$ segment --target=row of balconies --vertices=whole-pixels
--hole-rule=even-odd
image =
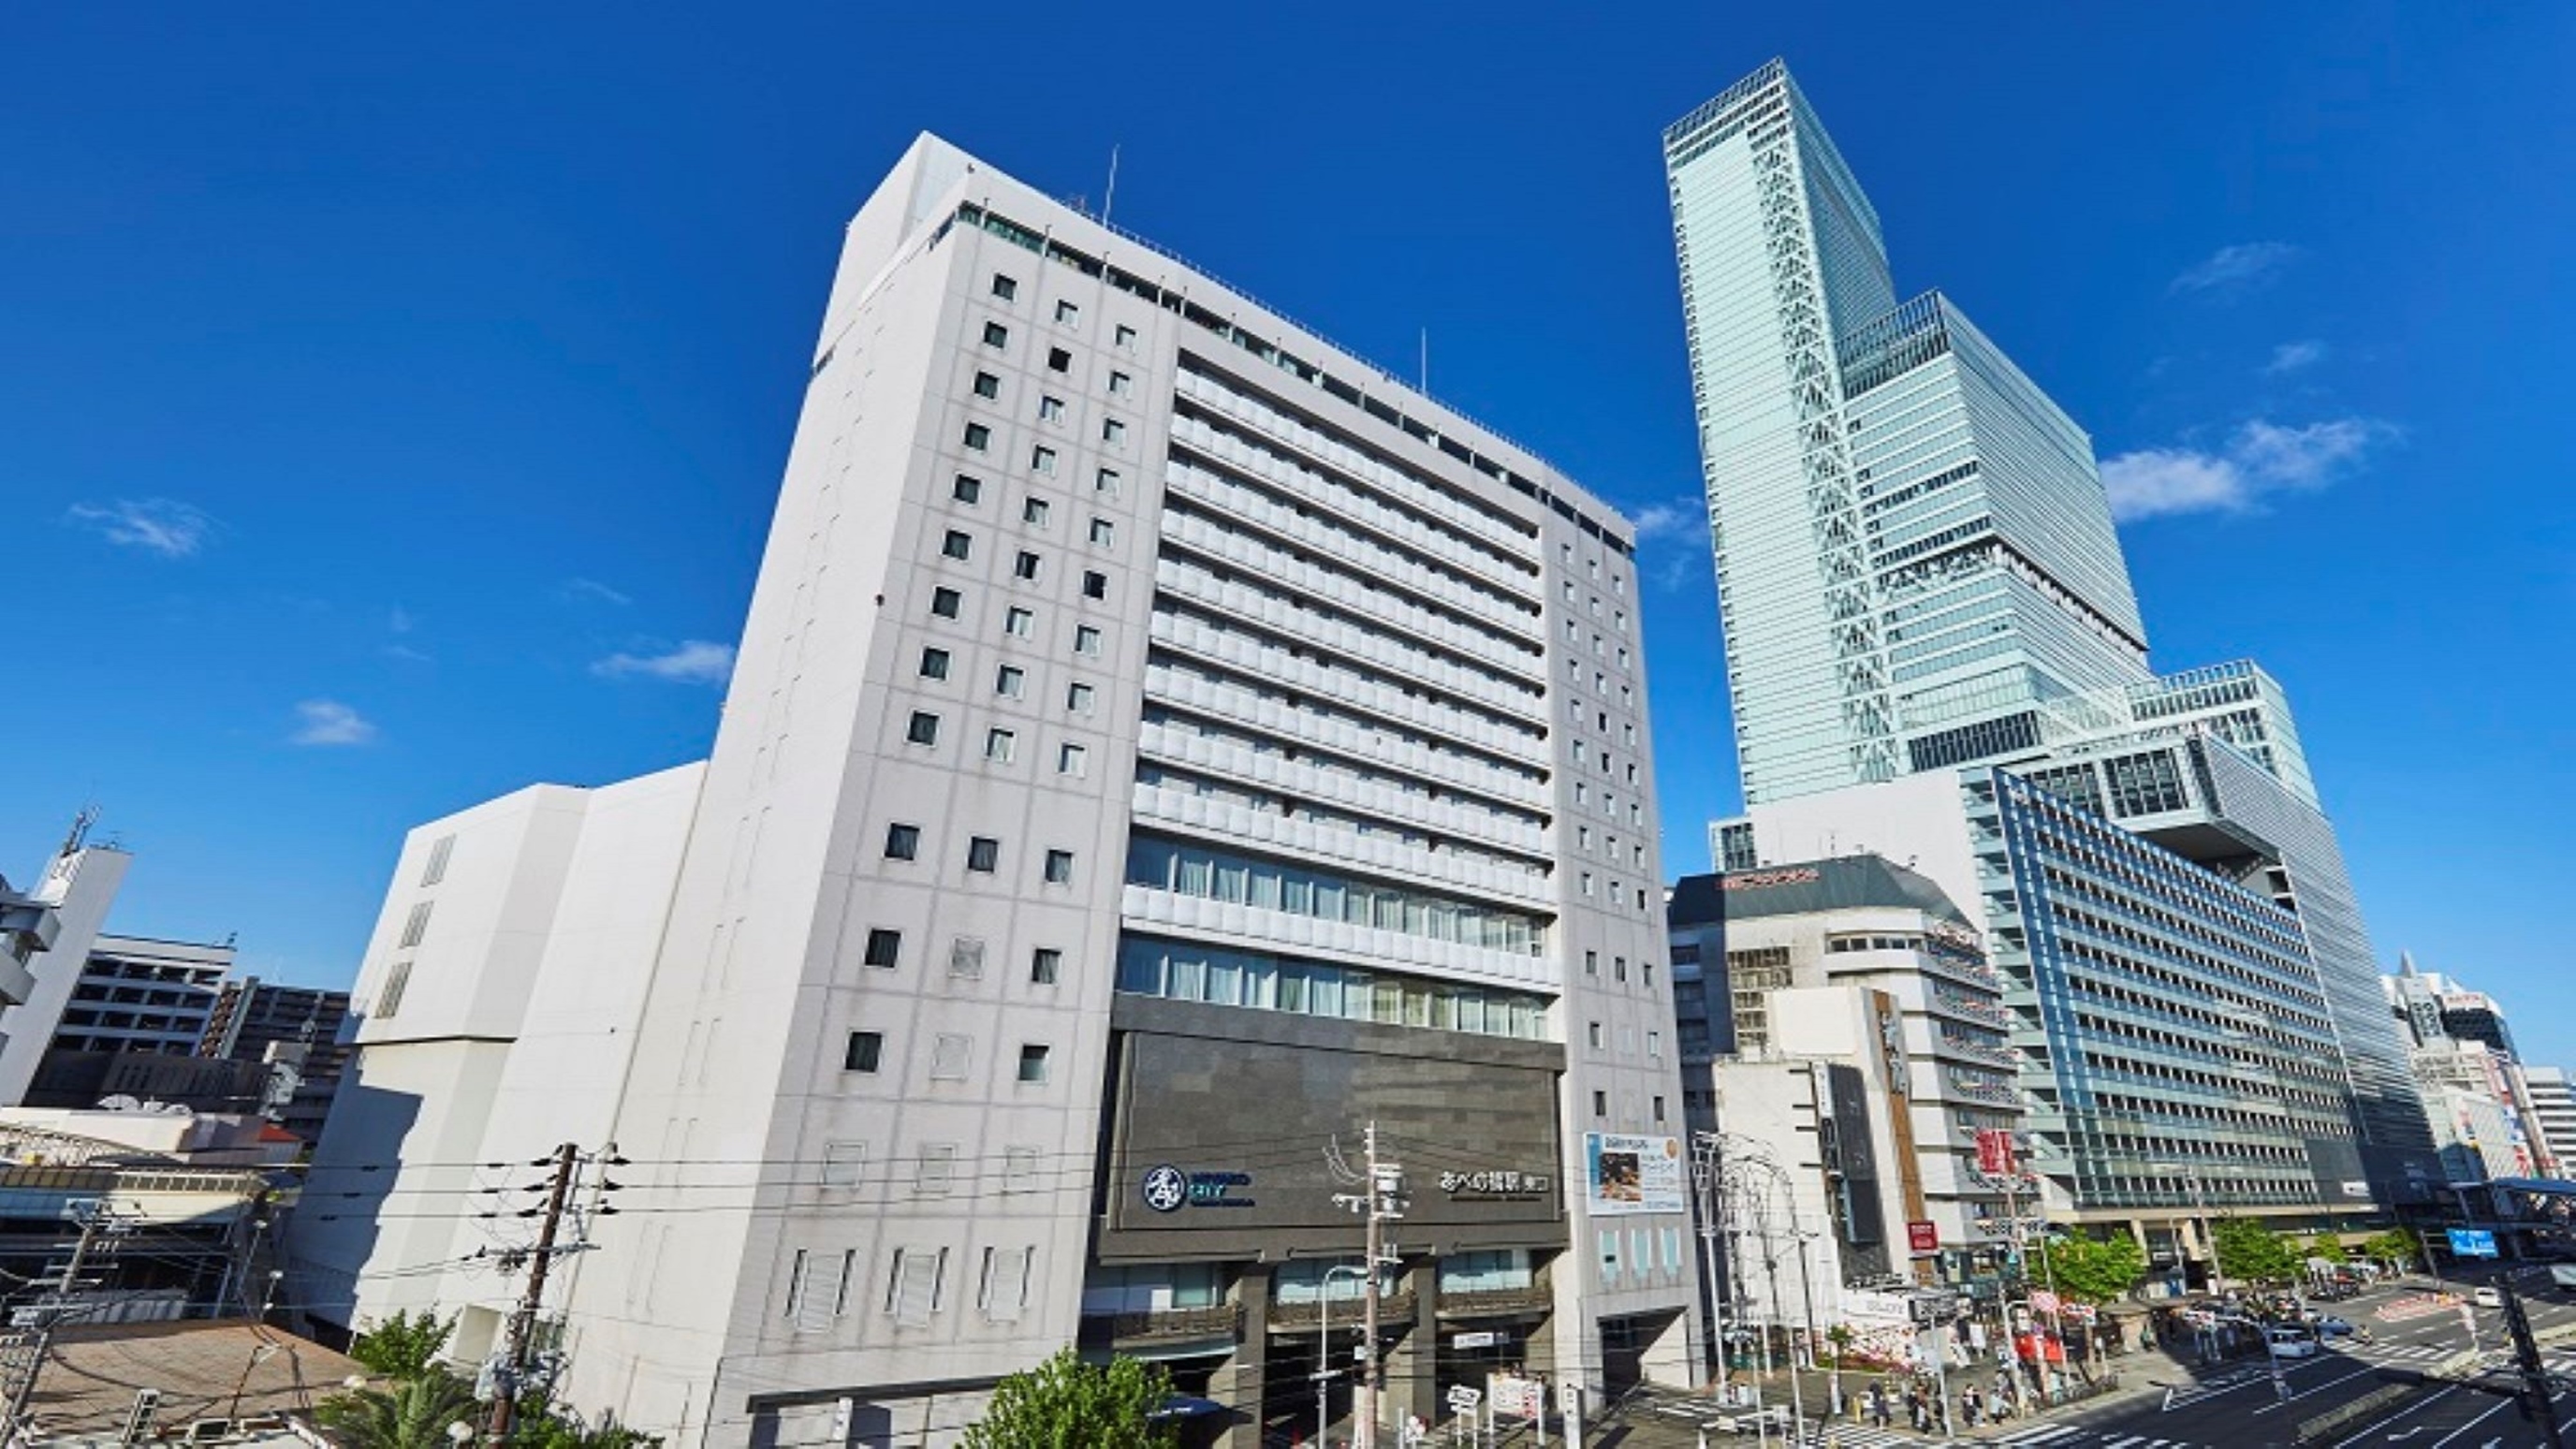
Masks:
[[[1239,903],[1203,898],[1132,883],[1123,888],[1121,918],[1125,924],[1172,929],[1228,938],[1251,947],[1330,956],[1392,967],[1409,967],[1426,974],[1537,991],[1552,991],[1559,985],[1547,958]]]
[[[1258,751],[1237,742],[1148,723],[1139,730],[1139,751],[1157,760],[1196,767],[1295,796],[1326,801],[1417,826],[1426,831],[1480,842],[1496,849],[1545,857],[1545,832],[1537,823],[1432,799],[1426,795],[1320,768],[1313,764]]]
[[[1516,730],[1455,705],[1404,692],[1388,684],[1361,679],[1349,670],[1328,670],[1315,661],[1297,658],[1278,647],[1212,628],[1196,620],[1158,613],[1149,621],[1149,634],[1154,643],[1182,649],[1261,679],[1319,694],[1351,709],[1401,722],[1508,757],[1527,757],[1540,751],[1543,736],[1537,731]]]
[[[1493,864],[1475,858],[1439,853],[1387,837],[1366,835],[1313,821],[1286,818],[1215,798],[1140,782],[1134,789],[1133,808],[1137,818],[1173,824],[1257,846],[1298,851],[1327,861],[1360,868],[1362,873],[1437,882],[1469,893],[1498,896],[1543,909],[1552,906],[1553,893],[1549,877]]]
[[[1237,721],[1285,739],[1352,757],[1384,760],[1392,766],[1474,793],[1543,810],[1551,802],[1545,781],[1488,764],[1476,756],[1436,751],[1392,735],[1260,697],[1254,690],[1150,664],[1146,676],[1147,697],[1225,720]]]

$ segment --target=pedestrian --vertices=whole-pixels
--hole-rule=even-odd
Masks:
[[[1908,1388],[1907,1401],[1911,1425],[1917,1434],[1925,1432],[1928,1424],[1928,1415],[1921,1388],[1919,1386]]]
[[[1971,1384],[1963,1389],[1960,1395],[1961,1418],[1968,1428],[1973,1429],[1979,1424],[1981,1398],[1975,1386]]]

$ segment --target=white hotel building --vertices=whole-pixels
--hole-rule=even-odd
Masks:
[[[1073,1343],[1164,1360],[1181,1386],[1232,1408],[1235,1443],[1313,1423],[1320,1296],[1330,1292],[1333,1361],[1348,1361],[1360,1223],[1332,1201],[1369,1121],[1407,1176],[1385,1314],[1387,1411],[1440,1419],[1443,1389],[1515,1363],[1589,1390],[1696,1373],[1696,1268],[1679,1193],[1683,1112],[1666,958],[1637,588],[1628,524],[1540,460],[1162,254],[925,136],[851,223],[712,759],[593,791],[539,785],[412,831],[358,982],[359,1046],[297,1232],[301,1299],[342,1328],[407,1307],[462,1311],[459,1356],[487,1354],[520,1281],[472,1254],[525,1239],[526,1165],[494,1178],[471,1164],[536,1159],[564,1140],[633,1159],[548,1298],[568,1352],[562,1398],[682,1444],[947,1443],[998,1377]]]

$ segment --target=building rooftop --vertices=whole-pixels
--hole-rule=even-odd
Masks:
[[[183,1430],[200,1420],[258,1418],[303,1413],[341,1389],[344,1379],[370,1372],[352,1359],[284,1331],[243,1320],[193,1320],[64,1329],[38,1383],[31,1405],[43,1441],[116,1443],[141,1389],[160,1392],[155,1425]]]
[[[1676,926],[1725,920],[1804,915],[1847,909],[1885,908],[1915,910],[1962,927],[1973,925],[1960,909],[1930,878],[1875,854],[1863,854],[1764,867],[1754,870],[1683,877],[1675,886],[1667,909],[1668,920]]]

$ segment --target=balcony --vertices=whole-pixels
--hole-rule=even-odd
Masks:
[[[1553,1307],[1553,1294],[1549,1288],[1539,1283],[1524,1287],[1475,1292],[1444,1293],[1437,1300],[1437,1316],[1442,1319],[1481,1317],[1525,1316],[1548,1313]]]
[[[1082,1333],[1087,1339],[1105,1335],[1111,1342],[1122,1344],[1212,1338],[1238,1339],[1241,1332],[1242,1310],[1239,1304],[1225,1303],[1210,1306],[1083,1315]]]
[[[1269,1325],[1272,1330],[1316,1328],[1320,1319],[1323,1299],[1294,1303],[1273,1303],[1270,1308]],[[1417,1300],[1411,1292],[1381,1294],[1379,1314],[1381,1325],[1410,1324],[1416,1316]],[[1360,1297],[1336,1295],[1331,1301],[1331,1317],[1334,1322],[1356,1326],[1362,1320],[1364,1309]]]

